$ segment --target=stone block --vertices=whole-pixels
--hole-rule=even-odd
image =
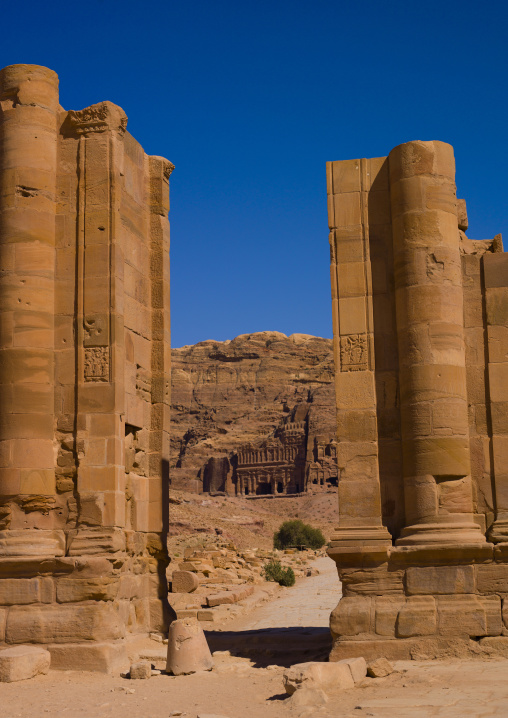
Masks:
[[[496,595],[490,596],[480,597],[480,601],[483,606],[485,613],[487,627],[486,631],[488,636],[497,636],[501,635],[503,629],[502,610],[502,602],[500,597]]]
[[[488,594],[492,593],[508,595],[508,564],[494,564],[481,564],[476,566],[477,586],[478,592],[482,594]]]
[[[200,584],[198,578],[192,571],[174,571],[171,580],[171,588],[172,592],[183,593],[190,593],[196,590]]]
[[[432,635],[436,633],[437,623],[437,615],[435,599],[430,596],[415,596],[407,599],[405,605],[400,609],[396,626],[396,632],[398,637],[406,638],[416,636]]]
[[[131,679],[137,680],[140,679],[147,679],[151,678],[151,671],[152,673],[151,663],[141,661],[131,664],[129,674]]]
[[[115,599],[117,595],[119,586],[119,578],[62,578],[57,581],[56,592],[56,598],[59,603],[77,602],[90,600],[101,601],[111,601]]]
[[[339,602],[337,606],[332,612],[330,619],[330,627],[333,637],[344,636],[351,636],[370,632],[372,603],[371,598],[357,597],[344,597]]]
[[[0,682],[11,682],[29,679],[34,677],[39,674],[48,674],[51,660],[50,652],[40,647],[30,646],[16,646],[4,650],[0,650]]]
[[[436,567],[409,567],[406,572],[406,586],[408,594],[412,595],[427,594],[435,595],[444,594],[470,594],[475,592],[474,570],[473,566],[438,566]]]
[[[111,603],[102,603],[72,606],[67,605],[53,606],[46,605],[42,606],[11,607],[7,616],[6,633],[6,643],[22,643],[35,642],[44,644],[77,642],[90,640],[99,641],[120,639],[124,636],[125,630],[121,624],[118,616]]]
[[[363,657],[358,657],[354,658],[344,659],[342,661],[338,661],[339,664],[343,663],[348,665],[350,669],[353,680],[355,684],[361,683],[367,674],[367,663]]]
[[[0,582],[0,605],[18,605],[29,604],[39,602],[40,598],[40,579],[36,578],[27,579],[9,578],[3,578]]]
[[[394,670],[392,665],[387,659],[383,657],[373,661],[370,661],[367,666],[367,676],[375,678],[385,677],[391,674]]]
[[[502,288],[508,286],[508,253],[502,252],[491,254],[484,254],[483,259],[484,279],[486,289],[495,288]]]
[[[341,569],[340,576],[344,595],[349,596],[353,594],[375,595],[400,594],[404,592],[403,580],[404,570],[389,570],[388,564],[379,568],[365,569]]]
[[[395,636],[395,631],[397,619],[400,610],[405,604],[405,599],[396,597],[377,597],[375,603],[375,633],[382,636]]]
[[[305,688],[317,688],[325,691],[330,690],[340,690],[354,688],[354,682],[350,666],[347,662],[342,661],[334,663],[311,662],[296,664],[284,672],[283,677],[284,688],[289,695],[293,695],[298,690]]]
[[[231,591],[226,591],[208,596],[207,596],[206,600],[209,607],[219,606],[225,604],[233,604],[237,602],[235,592]]]
[[[125,646],[123,642],[104,642],[99,641],[88,644],[82,643],[53,644],[47,647],[51,655],[51,668],[59,670],[75,670],[110,674],[126,670],[129,664]]]
[[[487,620],[485,610],[480,598],[473,596],[440,596],[437,598],[438,618],[438,634],[444,636],[469,637],[473,638],[487,635]]]
[[[492,402],[508,402],[508,361],[501,363],[489,363],[489,375],[490,397]],[[507,317],[508,315],[508,301],[507,303]]]

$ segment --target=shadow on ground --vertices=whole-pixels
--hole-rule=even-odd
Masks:
[[[311,661],[327,661],[332,645],[331,635],[328,627],[289,627],[239,631],[204,631],[211,651],[230,651],[232,655],[249,659],[254,662],[256,667],[264,667],[275,664],[286,667],[302,662]]]

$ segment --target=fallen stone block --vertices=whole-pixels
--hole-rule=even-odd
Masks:
[[[176,610],[176,613],[177,619],[194,618],[198,617],[197,616],[198,610],[196,609],[183,609],[179,610]]]
[[[11,682],[29,679],[39,674],[47,674],[49,671],[51,660],[50,652],[40,647],[30,646],[17,646],[0,651],[0,682]]]
[[[232,604],[236,602],[236,597],[235,592],[231,591],[225,591],[213,595],[207,596],[207,605],[210,607],[226,604]]]
[[[199,585],[198,577],[190,571],[180,570],[178,571],[174,571],[172,576],[171,583],[172,592],[179,593],[191,593],[197,589]]]
[[[290,698],[290,704],[292,708],[323,705],[328,702],[328,697],[324,691],[318,688],[305,687],[296,691]]]
[[[307,662],[307,663],[296,664],[283,673],[283,681],[286,692],[290,695],[303,687],[308,688],[317,688],[325,690],[341,690],[355,687],[350,666],[346,663]]]
[[[369,662],[367,669],[367,675],[371,677],[376,678],[384,677],[390,675],[394,671],[393,667],[389,661],[385,658],[380,658],[373,661]]]
[[[129,673],[131,679],[148,679],[152,676],[152,671],[151,664],[147,662],[136,662],[131,665]]]
[[[339,661],[336,663],[344,664],[348,665],[351,671],[352,677],[355,684],[361,682],[367,675],[367,665],[366,660],[362,657],[358,657],[354,658],[350,658]]]
[[[176,675],[188,674],[203,670],[211,670],[214,663],[203,631],[196,618],[187,618],[173,621],[169,628],[166,672]]]
[[[75,670],[95,672],[110,674],[119,672],[127,669],[129,665],[125,646],[123,641],[102,643],[96,642],[73,644],[55,644],[47,646],[51,656],[51,668],[59,670]]]

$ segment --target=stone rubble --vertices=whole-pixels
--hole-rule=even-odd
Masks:
[[[282,567],[290,566],[297,577],[312,576],[317,575],[318,569],[307,564],[323,552],[321,551],[288,549],[284,551],[270,551],[254,548],[247,551],[239,551],[232,542],[219,540],[202,547],[188,547],[184,549],[183,561],[180,556],[175,555],[169,569],[170,592],[167,598],[178,619],[195,618],[203,622],[221,621],[234,617],[268,597],[278,590],[278,585],[265,579],[263,573],[264,566],[272,559],[280,560]]]
[[[395,671],[391,663],[385,658],[379,658],[368,663],[367,668],[367,674],[369,677],[376,678],[386,677]]]

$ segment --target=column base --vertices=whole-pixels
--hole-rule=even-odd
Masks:
[[[396,540],[395,546],[429,545],[434,544],[438,545],[477,544],[485,544],[486,540],[485,536],[482,532],[480,526],[472,521],[466,522],[456,523],[451,522],[435,523],[427,523],[417,524],[404,528],[401,532],[400,538]]]
[[[494,523],[489,531],[489,540],[493,543],[504,543],[508,542],[508,519],[497,519]]]
[[[382,526],[369,527],[361,526],[352,526],[350,527],[337,527],[334,531],[329,545],[331,549],[343,547],[387,547],[392,545],[392,538],[386,527]]]

